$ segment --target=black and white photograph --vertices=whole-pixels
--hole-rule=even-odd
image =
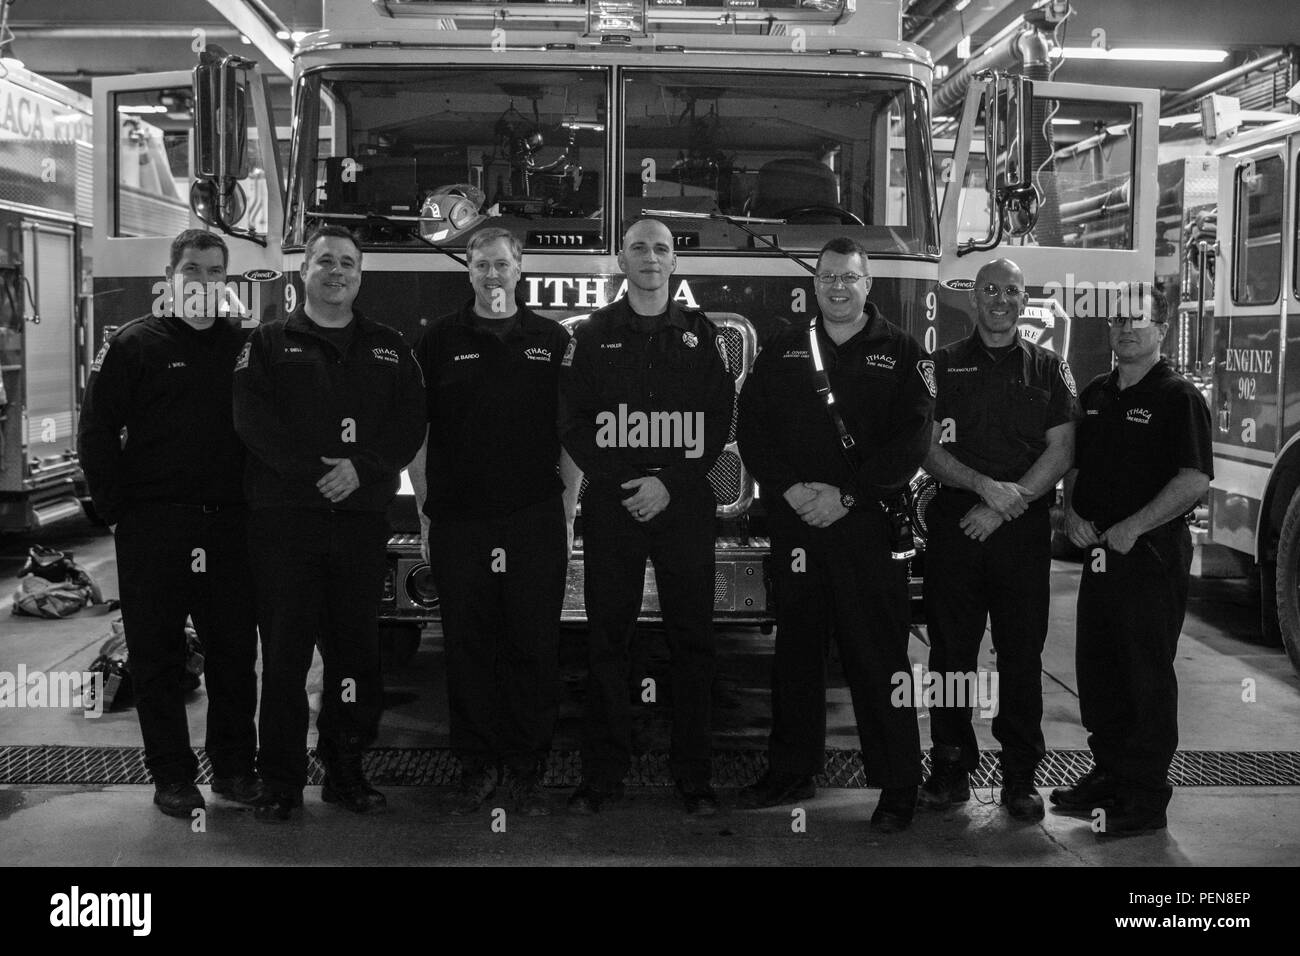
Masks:
[[[1012,904],[1030,911],[1017,926],[1059,932],[1067,899],[1080,933],[1209,932],[1222,944],[1285,919],[1281,871],[1300,865],[1300,7],[1282,0],[206,0],[0,0],[0,863],[24,890],[11,909],[21,930],[184,940],[188,892],[209,897],[240,867],[251,902],[321,907],[334,868],[375,870],[338,902],[350,912],[405,909],[456,914],[458,892],[538,884],[406,881],[397,868],[541,869],[721,870],[795,891],[801,870],[870,867],[873,907],[941,937]]]

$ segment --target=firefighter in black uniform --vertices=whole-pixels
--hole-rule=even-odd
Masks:
[[[425,453],[417,456],[410,469],[417,502],[429,522],[425,542],[438,591],[446,650],[452,748],[462,765],[461,780],[449,810],[456,814],[474,812],[495,792],[504,769],[514,809],[531,816],[549,812],[540,784],[540,771],[550,747],[557,707],[559,630],[567,560],[567,527],[581,477],[561,447],[557,428],[559,369],[570,337],[563,327],[517,303],[514,294],[522,269],[522,246],[508,230],[494,228],[477,231],[466,246],[473,297],[462,309],[437,321],[422,337],[414,350],[425,376],[429,433]]]
[[[232,369],[248,335],[230,313],[224,288],[228,251],[221,238],[200,230],[187,230],[172,241],[166,293],[159,294],[152,314],[128,323],[105,342],[91,369],[80,422],[79,453],[98,515],[114,530],[123,620],[147,765],[156,787],[154,801],[165,814],[187,818],[205,802],[194,783],[198,764],[190,745],[183,682],[187,655],[185,624],[190,615],[204,649],[208,704],[206,750],[213,768],[213,792],[240,802],[253,802],[260,792],[254,773],[257,639],[247,541],[248,516],[242,483],[244,455],[231,418]]]
[[[249,449],[246,480],[250,505],[250,550],[259,586],[258,612],[263,654],[259,766],[266,793],[255,813],[263,821],[286,820],[300,804],[307,775],[306,736],[309,713],[305,682],[317,644],[324,668],[317,751],[326,769],[322,798],[358,813],[383,808],[386,799],[368,784],[362,771],[362,750],[376,736],[382,697],[377,621],[389,530],[385,511],[399,487],[399,472],[417,452],[425,431],[423,382],[412,354],[398,332],[367,317],[352,306],[361,280],[361,251],[346,229],[323,225],[307,239],[303,269],[304,303],[286,318],[256,328],[235,370],[235,427]]]
[[[815,287],[820,313],[811,324],[785,330],[764,347],[740,396],[739,441],[743,461],[766,493],[778,613],[773,678],[773,719],[766,776],[741,794],[744,807],[764,807],[811,798],[824,764],[826,661],[829,634],[834,634],[850,688],[868,780],[883,789],[871,826],[886,833],[907,828],[914,812],[921,765],[916,710],[891,704],[897,674],[909,679],[909,610],[905,562],[892,560],[890,522],[880,503],[904,489],[926,455],[932,419],[933,367],[917,343],[865,300],[871,284],[866,250],[849,237],[829,241],[819,255]],[[821,361],[839,417],[832,415],[816,369]]]
[[[969,338],[943,348],[934,355],[938,387],[932,443],[924,468],[942,483],[926,514],[928,530],[924,592],[930,649],[929,668],[941,688],[958,696],[931,707],[932,770],[919,795],[920,805],[937,810],[969,799],[969,772],[978,768],[979,750],[971,720],[970,688],[985,685],[975,679],[986,622],[990,620],[999,681],[992,732],[1001,745],[1002,804],[1016,820],[1042,819],[1043,802],[1033,785],[1034,770],[1046,752],[1042,729],[1041,656],[1048,629],[1051,552],[1050,508],[1056,483],[1072,465],[1075,423],[1079,416],[1075,384],[1065,360],[1021,337],[1017,324],[1027,299],[1023,275],[1016,263],[1000,258],[980,268],[971,295],[975,310],[975,330]]]
[[[1053,790],[1050,798],[1059,811],[1091,815],[1097,807],[1107,811],[1099,832],[1107,836],[1126,836],[1163,829],[1172,792],[1166,776],[1177,747],[1177,684],[1173,663],[1187,603],[1192,546],[1185,516],[1205,494],[1214,475],[1210,415],[1202,395],[1159,354],[1169,318],[1169,306],[1159,290],[1144,291],[1139,317],[1111,319],[1110,340],[1117,362],[1116,369],[1091,381],[1080,396],[1085,415],[1079,427],[1076,469],[1065,515],[1070,540],[1086,551],[1077,608],[1076,657],[1081,714],[1094,758],[1094,768],[1072,787]]]
[[[594,814],[606,800],[619,798],[630,763],[629,645],[641,605],[647,554],[653,562],[671,661],[672,732],[671,769],[688,813],[705,816],[718,810],[711,784],[710,698],[715,654],[712,628],[716,499],[706,476],[726,443],[734,402],[734,385],[717,344],[715,328],[703,313],[681,309],[669,298],[669,280],[676,266],[672,233],[660,221],[644,218],[627,229],[617,262],[627,279],[627,297],[599,310],[577,329],[561,365],[561,435],[564,445],[589,480],[583,499],[585,601],[589,624],[589,660],[582,784],[568,802],[571,813]]]

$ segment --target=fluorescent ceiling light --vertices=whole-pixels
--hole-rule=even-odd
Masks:
[[[1097,47],[1065,47],[1052,49],[1050,55],[1057,58],[1162,62],[1207,63],[1220,63],[1228,57],[1228,51],[1219,49],[1189,48],[1116,48],[1108,49]]]
[[[954,11],[959,12],[965,9],[970,4],[971,0],[958,0],[954,7]]]
[[[1081,121],[1077,119],[1067,118],[1053,118],[1051,121],[1052,125],[1071,126],[1076,126],[1081,125]]]
[[[168,109],[164,106],[146,105],[119,105],[117,109],[119,113],[138,114],[147,114],[166,113]]]

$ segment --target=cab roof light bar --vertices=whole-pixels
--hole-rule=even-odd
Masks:
[[[836,23],[856,10],[856,0],[370,0],[383,15],[390,17],[415,17],[442,20],[462,19],[467,20],[569,22],[586,24],[589,34],[643,34],[654,24],[701,22],[716,23],[722,16],[733,20],[767,22]]]

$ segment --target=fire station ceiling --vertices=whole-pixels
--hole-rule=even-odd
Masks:
[[[93,76],[188,68],[193,65],[193,29],[202,27],[208,39],[264,61],[254,42],[243,44],[241,26],[255,20],[265,39],[278,34],[287,49],[293,34],[321,27],[321,0],[11,0],[10,24],[15,40],[7,52],[42,74],[88,93]],[[1300,3],[1288,0],[1071,0],[1073,14],[1056,30],[1057,43],[1072,53],[1051,62],[1059,67],[1054,78],[1059,81],[1154,87],[1171,92],[1186,90],[1239,65],[1275,51],[1286,42],[1300,42]],[[900,0],[904,38],[930,49],[943,72],[959,69],[967,53],[975,54],[1010,30],[1036,4],[1030,0]],[[1153,48],[1169,59],[1139,54],[1136,60],[1097,57]]]

